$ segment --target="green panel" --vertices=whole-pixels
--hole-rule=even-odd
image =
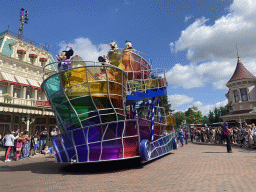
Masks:
[[[60,86],[60,79],[59,74],[55,74],[55,75],[48,79],[46,81],[44,85],[44,89],[46,92],[49,98],[51,98],[52,94],[56,93],[56,92],[60,91],[61,87]]]
[[[2,50],[1,54],[2,53],[4,55],[11,57],[11,56],[13,52],[13,49],[12,51],[9,45],[12,43],[16,42],[16,40],[8,39],[8,37],[4,43]]]
[[[53,65],[55,64],[51,65],[50,64],[50,69],[53,71],[57,71],[57,64]],[[52,54],[49,58],[49,63],[54,63],[55,62],[52,56]]]

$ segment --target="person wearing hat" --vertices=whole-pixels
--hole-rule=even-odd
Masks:
[[[224,122],[223,129],[222,127],[223,131],[223,139],[226,139],[227,143],[227,151],[228,153],[232,153],[231,144],[231,140],[230,142],[231,138],[230,137],[231,133],[228,127],[228,122]]]

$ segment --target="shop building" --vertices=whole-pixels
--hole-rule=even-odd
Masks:
[[[225,121],[235,121],[236,123],[241,125],[244,122],[251,124],[252,123],[256,123],[256,77],[249,72],[245,67],[238,56],[237,66],[233,75],[226,85],[229,89],[228,94],[227,92],[226,96],[228,100],[228,104],[225,106],[229,108],[229,114],[227,114],[220,117]]]
[[[46,127],[47,127],[50,132],[52,128],[56,126],[56,120],[54,115],[45,95],[41,89],[42,78],[43,74],[43,68],[45,65],[54,61],[53,57],[48,51],[47,47],[39,44],[23,37],[19,39],[17,34],[16,34],[8,30],[0,34],[0,134],[4,135],[7,130],[14,130],[19,127],[21,131],[28,130],[31,135],[36,130],[40,131]],[[53,70],[52,68],[47,70]]]

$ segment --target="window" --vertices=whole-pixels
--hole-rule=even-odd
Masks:
[[[35,63],[35,59],[34,58],[30,58],[30,63],[33,64]]]
[[[13,97],[18,98],[20,98],[20,91],[21,93],[20,89],[16,88],[14,88],[13,93]]]
[[[32,90],[27,90],[26,93],[27,91],[26,96],[26,98],[29,99],[33,98],[32,97]]]
[[[7,92],[7,87],[6,86],[0,85],[0,94],[3,93],[1,94],[6,94]]]
[[[242,88],[244,89],[240,89],[241,97],[242,101],[248,101],[247,90],[246,88]]]
[[[42,101],[43,95],[43,94],[39,92],[37,95],[38,98],[36,99],[40,101],[41,99]]]
[[[233,90],[235,101],[235,102],[239,102],[240,98],[239,99],[239,94],[237,90],[235,90],[234,92]]]
[[[23,60],[23,56],[24,55],[20,54],[19,53],[18,58],[21,62]]]

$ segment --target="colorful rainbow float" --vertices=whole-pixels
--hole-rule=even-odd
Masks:
[[[55,156],[56,162],[67,163],[79,163],[109,161],[133,158],[141,158],[141,162],[146,162],[166,154],[173,150],[176,145],[176,140],[172,134],[168,135],[164,134],[167,124],[164,108],[159,107],[159,99],[158,97],[167,93],[166,86],[165,70],[159,69],[151,69],[151,61],[149,57],[142,53],[133,49],[128,41],[124,49],[117,49],[115,42],[110,42],[111,48],[108,55],[111,64],[87,61],[72,61],[69,69],[58,71],[49,70],[59,64],[58,62],[49,64],[44,67],[44,81],[42,86],[55,113],[61,134],[53,138],[53,149]],[[139,109],[139,104],[142,100],[146,100],[147,105]],[[138,115],[137,110],[140,111]]]

